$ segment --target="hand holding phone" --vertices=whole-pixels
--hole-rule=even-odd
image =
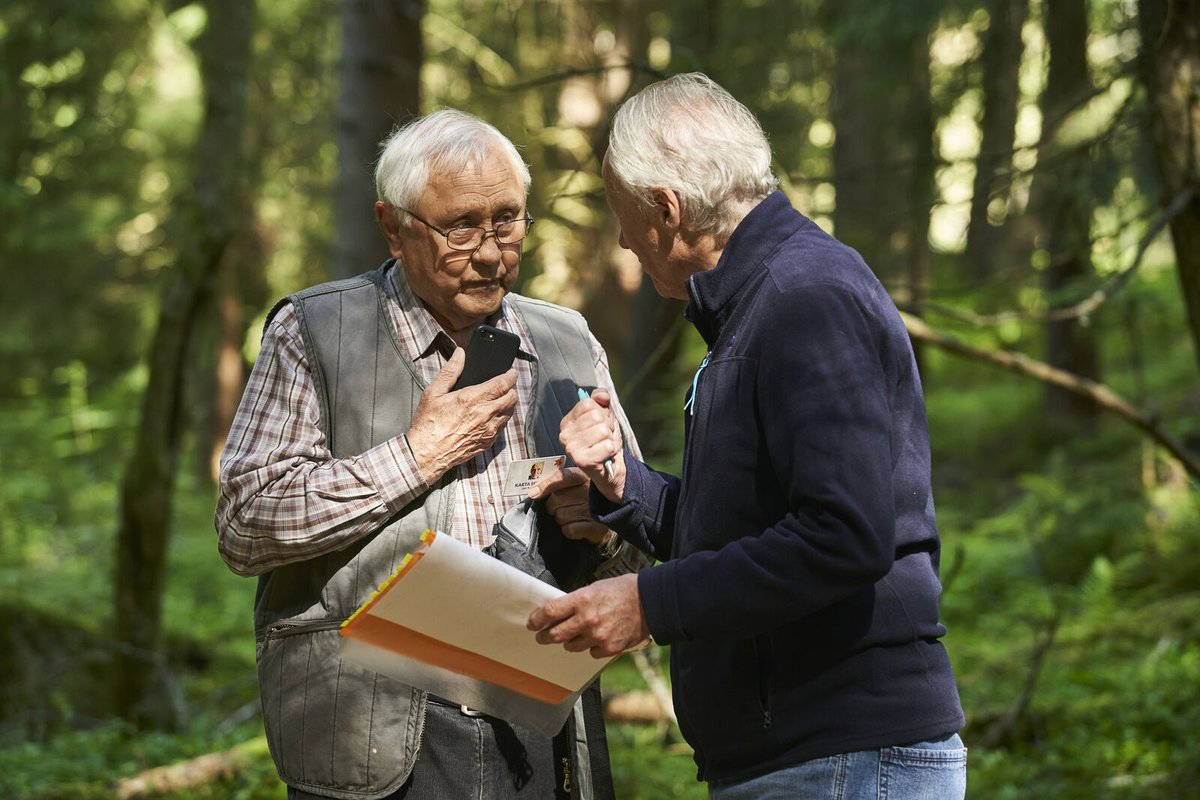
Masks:
[[[475,331],[463,355],[457,350],[424,390],[405,436],[421,474],[431,485],[449,470],[489,448],[514,413],[517,401],[514,380],[499,379],[491,390],[476,390],[465,397],[454,390],[502,376],[511,366],[519,345],[518,336],[485,326],[489,329]]]
[[[502,374],[511,368],[519,347],[519,336],[486,324],[476,327],[467,346],[463,370],[453,387],[452,391],[483,382]]]

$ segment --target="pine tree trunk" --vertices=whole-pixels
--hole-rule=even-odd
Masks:
[[[197,312],[204,304],[219,262],[237,227],[241,171],[240,154],[246,111],[246,95],[251,36],[255,17],[254,4],[236,0],[207,0],[208,27],[196,44],[205,99],[204,121],[194,158],[194,190],[182,198],[177,236],[179,257],[162,298],[157,326],[148,360],[149,376],[136,440],[122,480],[115,588],[115,636],[120,649],[114,674],[116,711],[142,725],[168,726],[174,721],[161,643],[161,615],[173,487],[184,420],[183,403],[188,346],[197,327]]]
[[[684,328],[683,319],[684,301],[659,296],[648,275],[643,275],[641,283],[632,298],[628,333],[624,348],[624,382],[617,386],[622,389],[621,398],[633,427],[637,432],[643,455],[649,459],[667,458],[670,453],[666,443],[678,417],[676,404],[670,412],[658,401],[665,396],[675,397],[679,391],[679,378],[674,366],[678,363]],[[679,20],[672,34],[673,46],[685,57],[701,60],[716,49],[721,6],[720,0],[705,0],[689,15]],[[643,1],[635,6],[631,3],[623,23],[621,35],[626,50],[634,59],[643,60],[651,35],[646,17],[653,4]],[[647,75],[635,76],[629,93],[633,94],[653,79]],[[719,73],[708,73],[719,84],[722,79]],[[683,366],[686,371],[694,368],[695,364]],[[614,225],[613,236],[619,233]]]
[[[1094,273],[1090,255],[1091,206],[1085,175],[1090,165],[1084,154],[1067,151],[1053,145],[1054,131],[1062,120],[1092,89],[1087,60],[1088,17],[1086,0],[1048,0],[1044,9],[1046,35],[1050,53],[1047,81],[1041,100],[1043,123],[1043,140],[1035,183],[1034,207],[1040,222],[1040,245],[1050,254],[1043,276],[1043,286],[1050,309],[1076,303]],[[1092,331],[1077,319],[1046,322],[1045,331],[1045,361],[1054,367],[1098,382],[1102,382],[1099,356]],[[1046,414],[1058,425],[1074,422],[1093,423],[1100,411],[1090,399],[1050,386],[1045,395]]]
[[[373,211],[376,195],[372,176],[380,143],[395,125],[420,112],[420,70],[423,58],[421,22],[425,12],[425,0],[341,0],[342,43],[336,139],[338,150],[338,174],[334,206],[336,248],[333,273],[338,277],[350,277],[375,268],[389,255],[386,243],[378,229]]]
[[[1190,201],[1170,224],[1180,282],[1196,357],[1200,363],[1200,0],[1140,0],[1139,21],[1142,38],[1142,77],[1149,94],[1151,139],[1167,203],[1184,192],[1190,192]]]
[[[876,93],[870,63],[870,48],[848,41],[838,46],[835,57],[832,115],[836,133],[833,149],[833,166],[836,185],[836,205],[834,213],[834,232],[838,239],[859,251],[869,265],[891,290],[902,281],[903,271],[887,257],[894,232],[894,218],[881,214],[881,198],[902,196],[891,172],[896,159],[892,136],[896,126],[887,123],[888,114],[884,106],[884,99]]]
[[[1020,97],[1019,73],[1023,50],[1022,30],[1027,12],[1027,0],[991,0],[989,4],[990,22],[984,40],[982,57],[983,67],[982,88],[981,143],[976,166],[965,257],[970,268],[978,280],[987,280],[994,270],[1000,237],[998,227],[990,224],[988,208],[993,199],[1006,198],[1011,181],[1012,153],[1015,141],[1015,128]]]
[[[850,0],[832,7],[832,34],[836,42],[832,112],[836,135],[832,152],[837,195],[833,229],[837,238],[860,252],[902,307],[913,308],[921,303],[928,263],[928,220],[933,192],[933,113],[929,91],[929,56],[928,39],[936,17],[932,8],[897,6],[881,19],[876,5],[866,0]],[[872,25],[864,27],[863,18],[874,18]]]
[[[929,243],[929,226],[936,191],[935,178],[935,116],[932,103],[930,57],[927,37],[918,37],[910,48],[911,100],[908,105],[909,123],[907,129],[911,131],[911,168],[908,198],[908,284],[909,290],[908,307],[915,316],[922,314],[932,278],[932,255]],[[914,349],[919,369],[923,360],[922,346],[914,341]]]

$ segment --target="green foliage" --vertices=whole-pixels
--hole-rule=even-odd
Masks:
[[[5,253],[5,295],[8,307],[0,326],[0,356],[8,367],[0,380],[0,392],[11,393],[10,380],[19,376],[44,376],[68,354],[97,368],[101,378],[113,377],[136,361],[141,334],[137,307],[127,301],[141,297],[152,275],[138,256],[162,242],[155,219],[154,188],[167,171],[142,172],[155,141],[138,115],[154,89],[148,64],[148,2],[24,2],[6,3],[0,12],[3,64],[0,75],[0,153],[0,249]]]
[[[677,730],[664,722],[657,724],[609,724],[607,730],[616,796],[622,800],[657,800],[661,798],[706,798],[704,787],[695,780],[696,768],[691,749],[681,738]],[[647,686],[629,655],[616,662],[603,673],[602,686],[604,692],[647,691]],[[667,647],[649,650],[651,668],[664,670],[669,651]]]
[[[175,732],[137,733],[106,715],[117,489],[147,376],[141,366],[160,284],[173,265],[172,212],[193,186],[188,157],[203,107],[190,46],[205,22],[202,5],[150,0],[14,0],[0,8],[0,246],[4,261],[4,314],[0,316],[0,582],[0,797],[110,797],[112,781],[155,766],[244,745],[248,763],[235,776],[173,798],[282,798],[261,738],[250,616],[255,583],[229,574],[214,550],[211,485],[191,470],[180,475],[164,605],[168,673],[186,725]],[[922,352],[943,543],[944,617],[968,721],[971,798],[1152,798],[1200,796],[1200,706],[1200,498],[1181,469],[1113,417],[1074,431],[1057,428],[1044,417],[1042,385],[928,347]],[[831,113],[835,97],[835,55],[842,46],[901,62],[905,46],[934,30],[971,39],[982,32],[979,2],[866,3],[646,1],[631,15],[610,4],[431,0],[425,27],[424,103],[460,106],[491,120],[521,144],[534,173],[532,211],[541,221],[527,247],[521,289],[585,309],[608,348],[619,387],[639,376],[637,359],[622,358],[631,285],[597,179],[603,120],[624,89],[665,71],[706,70],[752,106],[771,138],[784,187],[802,210],[826,224],[835,207]],[[275,297],[328,276],[338,33],[330,3],[281,0],[260,4],[247,146],[256,201],[246,230],[229,255],[244,317],[253,317]],[[1109,86],[1061,134],[1062,151],[1037,162],[1047,172],[1069,156],[1088,162],[1069,186],[1096,207],[1087,245],[1099,273],[1057,299],[1076,301],[1131,264],[1159,193],[1138,89],[1123,89],[1135,54],[1133,3],[1091,2],[1095,82]],[[1193,345],[1186,332],[1170,243],[1164,235],[1147,251],[1134,278],[1087,320],[1100,344],[1106,383],[1149,411],[1185,442],[1200,442]],[[1039,314],[1050,300],[1039,286],[1048,254],[1014,230],[1003,271],[978,282],[952,249],[935,255],[932,300],[978,311]],[[612,725],[610,743],[619,798],[704,797],[688,748],[671,728]],[[641,443],[659,467],[679,463],[681,398],[705,347],[689,328],[677,359],[633,412],[660,432]],[[979,73],[969,46],[963,63],[933,65],[933,106],[942,123],[962,122],[978,104]],[[929,316],[972,345],[1039,355],[1044,329],[1035,319],[1015,316],[991,327]],[[604,676],[609,691],[645,688],[628,658]],[[903,71],[878,71],[872,97],[912,90]],[[1008,215],[1018,217],[1032,160],[1017,163]],[[963,180],[945,163],[938,212],[952,206]],[[879,217],[904,212],[896,198],[880,197]]]
[[[119,725],[111,724],[91,730],[63,735],[47,746],[25,744],[0,752],[0,791],[4,796],[26,800],[58,800],[68,798],[112,798],[114,781],[133,776],[157,764],[168,764],[236,745],[240,741],[228,735],[212,736],[211,730],[200,726],[180,734],[138,734]],[[281,798],[283,793],[266,750],[265,741],[253,742],[248,750],[248,765],[241,770],[235,780],[221,780],[192,791],[183,791],[166,795],[177,800],[264,800]]]
[[[1192,698],[1200,675],[1200,650],[1192,632],[1187,644],[1174,637],[1179,633],[1144,614],[1135,629],[1121,624],[1123,617],[1077,621],[1066,625],[1050,658],[1024,732],[1006,747],[972,752],[971,797],[1012,798],[1027,796],[1021,787],[1038,784],[1041,796],[1060,798],[1149,798],[1194,796],[1200,784],[1196,766],[1200,752],[1191,734],[1200,720]],[[976,715],[990,706],[978,701],[987,694],[983,686],[963,692],[968,701],[975,699]],[[1195,597],[1185,604],[1193,616],[1197,609]]]
[[[658,800],[662,798],[690,798],[697,800],[707,797],[705,786],[695,780],[696,770],[690,748],[678,741],[678,733],[666,735],[654,726],[610,725],[608,733],[616,796],[622,800]]]
[[[1192,796],[1197,788],[1196,745],[1186,733],[1200,721],[1192,699],[1200,665],[1200,626],[1195,622],[1200,596],[1194,553],[1200,499],[1185,486],[1159,487],[1148,497],[1140,481],[1139,449],[1125,430],[1109,426],[1092,440],[1081,439],[1024,462],[1040,466],[1009,483],[1006,491],[966,487],[946,491],[955,506],[940,514],[949,565],[943,565],[947,586],[942,605],[969,725],[964,739],[983,739],[1022,699],[1031,679],[1035,686],[1017,723],[994,746],[971,752],[971,797],[1017,798],[1037,784],[1040,796],[1071,798]],[[959,454],[982,484],[1002,477],[1010,464]],[[991,400],[1011,393],[992,389],[971,394],[986,416]],[[958,402],[935,393],[931,413],[936,424],[944,402],[958,408]],[[1006,435],[1000,426],[981,436],[983,448]],[[1044,648],[1040,669],[1034,653]]]

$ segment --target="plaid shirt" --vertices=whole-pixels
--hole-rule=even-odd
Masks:
[[[289,303],[280,310],[267,330],[222,454],[216,521],[221,554],[234,572],[251,576],[337,550],[374,531],[428,489],[405,437],[397,436],[351,458],[334,458],[318,425],[319,404],[293,307]],[[493,541],[492,528],[519,498],[500,495],[510,462],[529,456],[524,426],[533,392],[533,371],[529,361],[516,359],[518,407],[491,448],[458,466],[457,499],[449,535],[479,549]],[[400,272],[395,281],[384,280],[388,310],[399,341],[425,382],[433,380],[455,345],[412,292]],[[650,560],[626,545],[616,559],[601,565],[598,576],[637,570]],[[536,355],[527,332],[505,302],[491,324],[519,335],[522,351]],[[613,389],[605,352],[592,336],[597,384],[613,393],[615,413],[626,423]],[[637,442],[630,436],[625,445],[638,456]]]

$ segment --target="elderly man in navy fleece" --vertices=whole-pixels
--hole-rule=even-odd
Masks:
[[[681,477],[658,472],[624,451],[608,393],[598,389],[563,418],[560,437],[568,453],[592,480],[591,511],[597,519],[663,562],[642,572],[597,582],[543,605],[528,620],[539,641],[604,656],[621,652],[649,636],[670,647],[674,698],[678,719],[712,799],[775,798],[963,798],[967,753],[958,734],[964,720],[939,618],[939,542],[930,482],[930,455],[922,389],[910,341],[892,301],[860,256],[792,208],[772,174],[769,144],[753,114],[708,78],[690,73],[653,84],[623,105],[615,117],[603,172],[608,201],[621,226],[621,244],[636,254],[660,295],[688,300],[687,316],[709,346],[685,400],[685,450]]]

